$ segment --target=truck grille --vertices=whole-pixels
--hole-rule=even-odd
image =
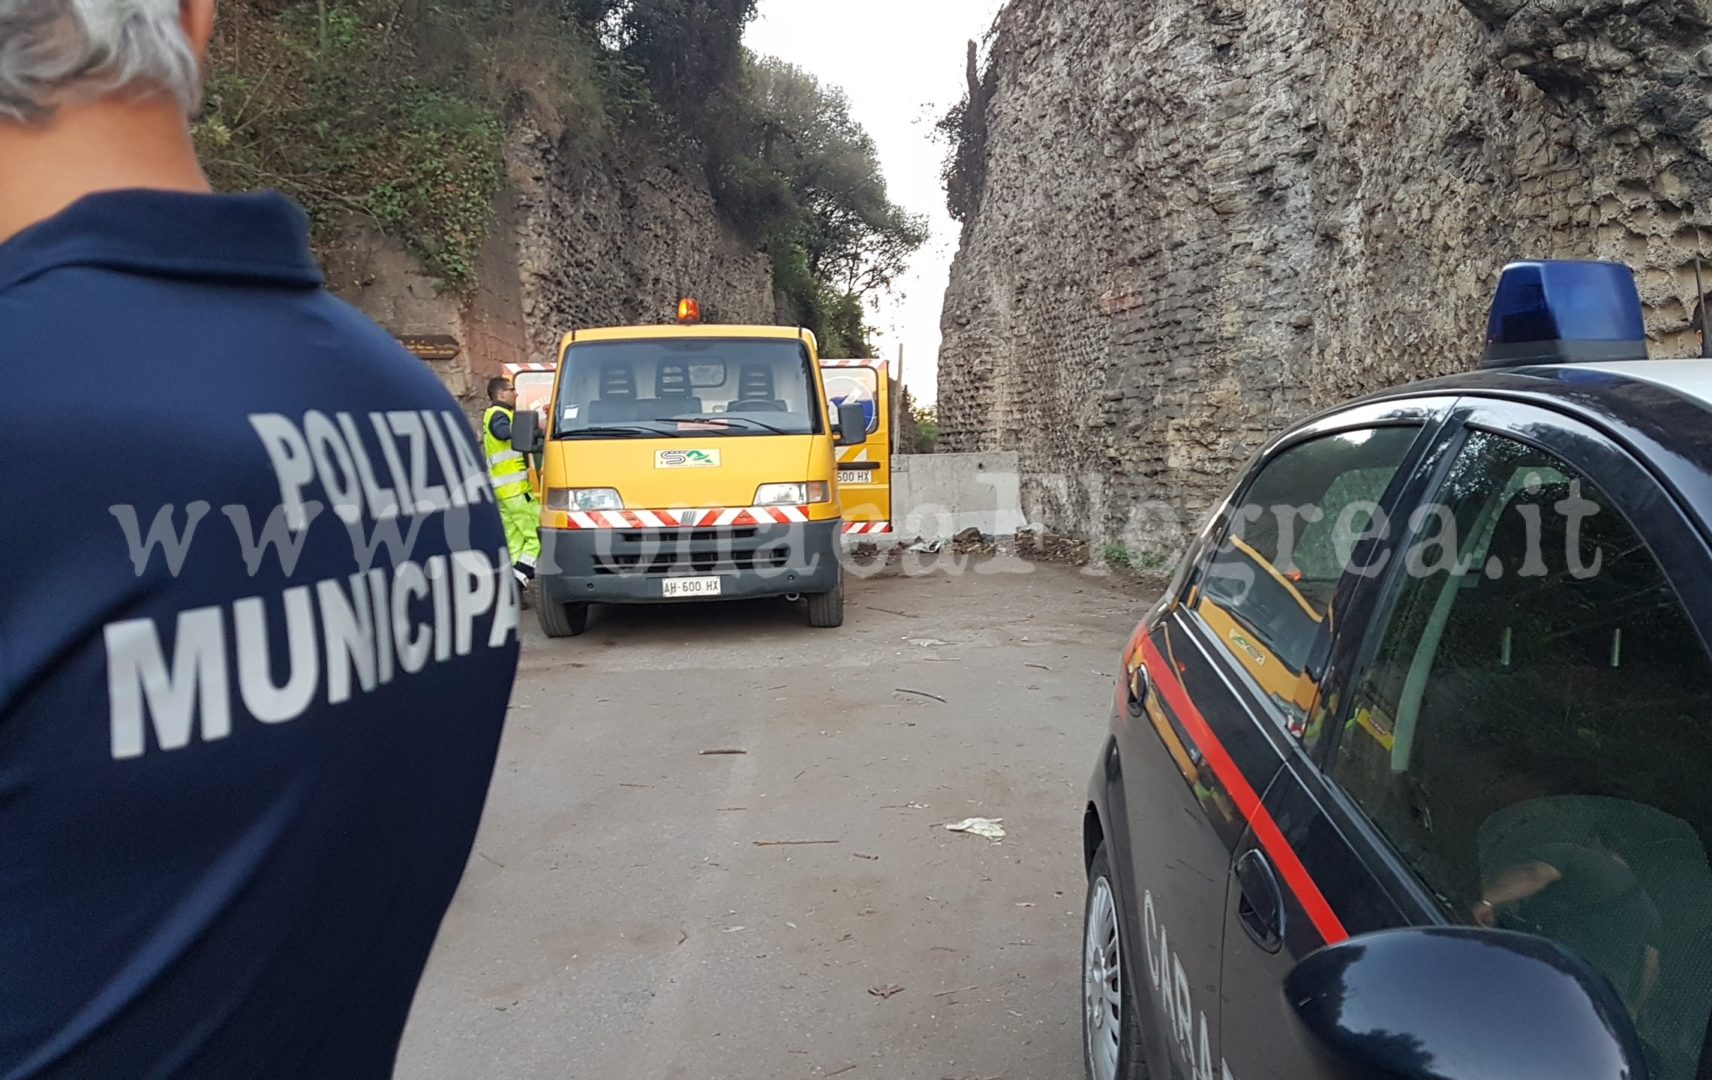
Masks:
[[[615,534],[622,543],[636,545],[657,545],[680,544],[686,542],[732,542],[755,539],[758,530],[754,528],[737,528],[733,529],[661,530],[619,532]]]
[[[789,551],[774,549],[766,552],[696,553],[691,554],[665,553],[657,555],[627,554],[596,555],[594,566],[595,573],[601,575],[663,576],[678,574],[707,575],[722,571],[746,571],[784,568],[789,562]]]
[[[609,533],[611,540],[593,555],[593,572],[598,575],[663,576],[684,574],[705,575],[714,573],[778,569],[789,565],[793,546],[776,533],[771,540],[763,539],[756,528],[657,530]]]

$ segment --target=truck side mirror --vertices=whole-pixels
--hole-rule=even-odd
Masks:
[[[513,418],[511,443],[514,450],[527,454],[537,453],[543,448],[544,440],[540,425],[540,416],[534,410],[516,410]]]
[[[861,445],[868,440],[866,409],[859,403],[843,403],[838,408],[838,417],[837,446],[844,447]]]
[[[1608,981],[1573,953],[1543,937],[1457,926],[1388,931],[1359,937],[1317,951],[1300,962],[1284,979],[1285,1003],[1301,1038],[1323,1069],[1314,1075],[1345,1080],[1380,1076],[1400,1080],[1544,1080],[1571,1076],[1588,1080],[1640,1080],[1648,1075],[1640,1041],[1623,1005]]]

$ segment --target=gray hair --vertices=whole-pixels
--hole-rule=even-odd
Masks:
[[[200,107],[202,73],[180,22],[180,0],[0,0],[0,120],[32,122],[46,120],[59,105],[120,93],[164,93],[176,99],[188,116]]]

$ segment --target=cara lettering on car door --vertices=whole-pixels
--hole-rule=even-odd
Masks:
[[[1178,955],[1170,949],[1168,929],[1159,923],[1151,890],[1144,893],[1144,934],[1150,982],[1156,992],[1154,996],[1194,1080],[1214,1080],[1208,1022],[1204,1010],[1195,1010],[1189,979]],[[1218,1080],[1235,1080],[1221,1058]]]

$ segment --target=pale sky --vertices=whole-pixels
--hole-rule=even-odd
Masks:
[[[874,138],[892,199],[913,213],[927,214],[933,231],[891,301],[870,305],[869,322],[877,329],[876,346],[895,364],[900,344],[905,350],[904,381],[921,402],[935,401],[940,313],[959,231],[947,212],[939,175],[946,147],[935,138],[934,123],[960,99],[965,89],[966,41],[983,39],[1003,0],[869,0],[857,5],[835,4],[822,0],[763,0],[745,39],[750,48],[800,66],[848,95],[853,117]]]

